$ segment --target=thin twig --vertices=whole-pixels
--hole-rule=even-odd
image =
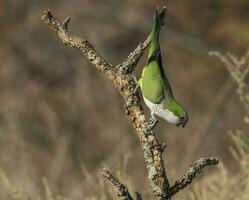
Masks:
[[[63,21],[63,25],[66,30],[68,30],[68,26],[70,21],[70,17],[68,17]]]
[[[191,184],[192,180],[196,177],[197,174],[201,172],[201,171],[204,167],[213,165],[217,165],[219,161],[218,158],[214,157],[209,157],[205,158],[202,158],[196,161],[180,179],[175,182],[175,183],[170,189],[171,196],[175,195],[177,193],[184,188],[190,184]]]
[[[55,31],[56,35],[60,38],[65,45],[76,48],[80,49],[81,51],[96,68],[104,73],[109,75],[108,77],[112,79],[113,73],[111,69],[114,67],[102,57],[100,55],[87,40],[83,39],[79,37],[73,36],[69,33],[67,29],[70,19],[70,17],[68,17],[62,22],[55,18],[52,14],[50,10],[46,10],[43,15],[42,18],[43,22],[49,25],[50,28]]]
[[[134,51],[130,53],[127,59],[121,64],[117,66],[121,72],[122,73],[129,73],[133,71],[135,66],[136,66],[139,60],[143,54],[145,50],[150,43],[151,39],[151,35],[149,35],[146,40],[142,43],[139,44]]]
[[[151,39],[151,33],[144,42],[139,44],[129,55],[125,61],[119,65],[118,64],[119,70],[120,70],[124,73],[131,72],[135,69],[134,68],[137,64],[139,60],[150,43]],[[162,24],[160,25],[164,25],[164,20],[166,13],[166,7],[162,7],[164,8],[159,12],[159,16],[161,17]]]
[[[102,174],[106,179],[110,181],[110,182],[113,186],[115,190],[117,193],[117,194],[121,200],[133,200],[127,188],[119,181],[117,177],[113,176],[110,171],[104,168],[103,170],[102,168]]]

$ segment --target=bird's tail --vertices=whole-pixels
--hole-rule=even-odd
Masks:
[[[148,57],[149,59],[151,56],[158,47],[159,43],[159,35],[162,22],[162,17],[159,15],[158,10],[157,8],[156,11],[154,15],[153,26],[151,36],[151,41]]]

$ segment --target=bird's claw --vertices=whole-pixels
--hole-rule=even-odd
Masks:
[[[133,95],[135,95],[137,91],[140,86],[138,81],[137,80],[135,76],[133,77],[136,84],[136,86],[133,92]]]
[[[133,92],[133,95],[135,95],[139,87],[139,83],[138,82]]]
[[[152,129],[155,127],[158,122],[158,121],[155,117],[151,117],[149,121],[149,128]]]

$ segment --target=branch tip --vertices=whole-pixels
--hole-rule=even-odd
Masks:
[[[115,76],[115,75],[113,71],[113,66],[98,53],[94,48],[86,39],[75,36],[69,33],[67,29],[70,21],[70,17],[68,17],[63,21],[61,21],[54,17],[49,9],[48,9],[46,10],[45,10],[41,18],[45,24],[47,24],[49,28],[51,28],[55,33],[62,41],[65,45],[79,49],[87,58],[97,69],[98,70],[104,72],[108,79],[113,80],[114,80]]]
[[[45,10],[41,18],[43,19],[41,20],[45,20],[49,19],[49,21],[52,17],[53,19],[53,16],[50,10],[51,9],[46,9],[48,10]]]
[[[121,64],[117,66],[123,74],[127,74],[132,72],[137,64],[139,60],[143,54],[145,50],[150,43],[151,39],[151,34],[149,34],[149,35],[144,42],[139,44],[129,55],[126,59],[126,60],[121,63]],[[164,21],[166,14],[166,7],[164,6],[159,12],[159,16],[161,19],[161,26],[164,25]],[[159,8],[156,9],[159,10]]]
[[[102,174],[113,186],[121,200],[133,200],[128,190],[118,179],[118,178],[111,174],[111,173],[108,169],[104,168],[102,170]]]
[[[69,23],[71,19],[71,17],[69,15],[63,22],[63,26],[67,31]]]
[[[203,168],[207,166],[216,165],[219,163],[219,159],[217,157],[211,156],[213,157],[207,157],[201,158],[195,162],[181,178],[175,182],[175,183],[170,189],[170,195],[172,196],[179,192],[179,191],[183,189],[190,184],[191,184],[192,180],[196,177],[196,175],[200,173]]]

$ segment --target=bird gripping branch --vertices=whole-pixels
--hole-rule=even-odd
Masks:
[[[151,113],[150,124],[151,127],[154,127],[157,122],[156,115],[164,119],[170,123],[174,124],[179,127],[184,127],[188,120],[188,116],[187,112],[179,102],[174,98],[172,89],[164,71],[163,66],[161,52],[159,42],[159,36],[163,18],[158,13],[157,9],[154,16],[152,32],[151,35],[151,42],[149,51],[148,56],[148,61],[147,65],[143,68],[142,75],[139,81],[139,85],[141,88],[143,98]]]

